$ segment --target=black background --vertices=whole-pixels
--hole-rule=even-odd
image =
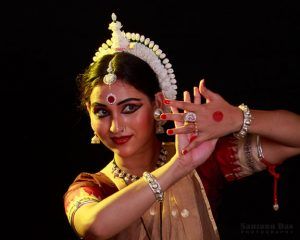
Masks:
[[[299,11],[296,7],[284,2],[256,3],[251,1],[240,3],[220,2],[168,1],[99,1],[71,2],[45,1],[38,3],[25,1],[8,3],[1,9],[1,50],[2,68],[1,93],[4,109],[2,113],[4,140],[2,144],[4,169],[2,207],[7,213],[4,219],[9,228],[3,230],[14,240],[18,236],[30,239],[77,239],[67,222],[63,209],[62,197],[68,186],[77,174],[82,171],[95,171],[111,159],[111,153],[103,147],[88,144],[92,135],[87,116],[76,109],[78,104],[75,83],[75,77],[90,63],[96,49],[111,36],[107,27],[111,20],[111,13],[115,12],[123,25],[123,30],[143,34],[156,42],[166,54],[173,66],[177,77],[179,90],[192,90],[192,85],[197,85],[200,79],[205,78],[207,87],[220,94],[229,102],[236,105],[245,102],[250,108],[271,109],[285,109],[300,113],[299,94],[300,90],[299,75]],[[279,189],[280,212],[272,211],[272,179],[267,172],[262,172],[236,183],[230,184],[224,192],[224,201],[220,209],[219,229],[222,239],[299,239],[299,204],[296,196],[299,180],[299,156],[284,163],[278,170],[281,174]]]

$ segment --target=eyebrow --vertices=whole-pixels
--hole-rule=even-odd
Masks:
[[[127,102],[134,101],[141,101],[141,99],[137,98],[129,98],[125,99],[117,103],[117,105],[121,105]],[[106,104],[98,103],[99,102],[95,102],[91,105],[92,107],[99,106],[103,106],[103,107],[107,106]]]

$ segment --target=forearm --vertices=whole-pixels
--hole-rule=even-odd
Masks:
[[[249,133],[256,134],[290,147],[300,147],[300,116],[294,113],[284,110],[265,111],[259,110],[251,110],[251,114],[253,118],[251,125],[249,129]]]
[[[88,204],[86,206],[82,206],[77,212],[75,218],[75,226],[80,235],[84,235],[88,232],[96,237],[96,239],[108,238],[113,236],[124,229],[137,220],[145,213],[155,201],[155,197],[147,182],[142,178],[98,203]],[[177,163],[175,158],[170,160],[170,161],[160,168],[152,172],[152,173],[158,181],[163,191],[164,191],[182,177],[184,176],[184,173]]]

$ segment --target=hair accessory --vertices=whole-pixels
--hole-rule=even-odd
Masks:
[[[153,192],[157,201],[160,202],[162,202],[164,197],[164,192],[163,192],[159,183],[156,179],[152,174],[148,172],[144,172],[143,175],[144,180],[149,184],[149,186]]]
[[[103,43],[96,53],[93,59],[93,63],[101,59],[104,55],[111,54],[122,51],[130,53],[138,57],[144,61],[149,64],[149,65],[157,75],[160,85],[160,87],[165,97],[169,99],[176,99],[177,89],[176,81],[174,71],[171,64],[166,56],[159,47],[159,46],[149,39],[144,36],[137,33],[133,33],[121,31],[122,26],[120,22],[116,21],[117,17],[113,12],[112,14],[112,21],[109,25],[109,29],[112,30],[112,38],[107,40],[106,43]],[[109,70],[107,75],[111,74]]]
[[[247,105],[243,104],[242,104],[238,106],[241,110],[243,113],[243,123],[242,127],[239,132],[237,132],[233,134],[236,138],[240,139],[244,138],[247,134],[249,128],[251,124],[252,118],[250,111],[250,110]]]
[[[103,82],[108,85],[112,85],[117,79],[117,77],[113,72],[112,63],[112,59],[109,63],[109,65],[107,69],[107,73],[108,72],[105,76],[104,75]]]
[[[195,123],[197,118],[196,114],[193,112],[188,112],[184,114],[184,121],[190,123]]]

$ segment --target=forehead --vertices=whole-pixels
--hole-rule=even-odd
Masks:
[[[120,100],[128,98],[137,98],[146,99],[147,97],[146,95],[132,86],[124,82],[120,81],[117,80],[114,84],[110,85],[102,84],[95,86],[93,90],[92,91],[90,98],[91,102],[92,102],[97,100],[104,101],[109,93],[112,93],[117,96],[118,99]]]

